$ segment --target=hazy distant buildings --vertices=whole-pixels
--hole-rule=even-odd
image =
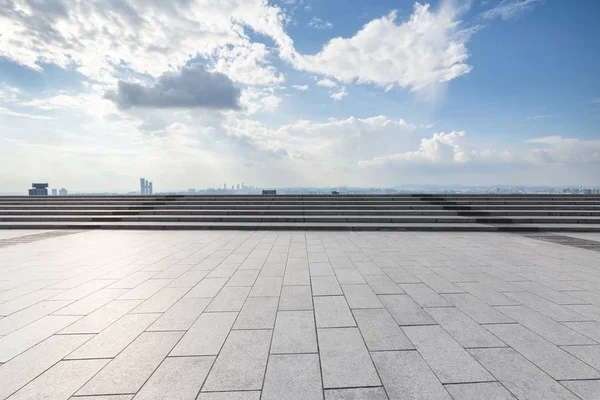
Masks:
[[[57,196],[58,194],[58,189],[52,189],[52,196]]]
[[[62,187],[59,191],[59,195],[62,196],[67,196],[68,194],[68,193],[67,189],[63,188]]]
[[[48,183],[33,183],[31,189],[29,189],[29,195],[32,196],[48,196]]]
[[[153,193],[153,183],[149,181],[144,178],[140,178],[140,194],[143,195],[152,195]]]

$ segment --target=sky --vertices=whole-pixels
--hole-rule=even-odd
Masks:
[[[600,4],[597,0],[435,0],[420,2],[397,0],[0,0],[0,192],[24,192],[34,180],[75,191],[134,191],[141,176],[153,181],[155,191],[183,190],[243,183],[261,187],[310,186],[391,186],[417,184],[600,186],[600,52],[598,48]]]

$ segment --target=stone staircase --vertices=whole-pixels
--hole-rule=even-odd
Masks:
[[[402,230],[501,231],[518,232],[561,231],[600,232],[600,196],[596,195],[323,195],[282,195],[272,196],[250,195],[169,195],[165,196],[72,196],[28,197],[10,196],[0,197],[0,229],[234,229],[257,230]]]

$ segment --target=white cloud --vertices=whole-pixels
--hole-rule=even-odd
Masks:
[[[572,165],[581,164],[600,163],[600,140],[584,140],[576,138],[566,138],[558,135],[531,139],[526,142],[536,145],[545,145],[542,147],[538,147],[530,150],[529,155],[537,162]]]
[[[455,7],[452,2],[446,1],[435,11],[428,5],[415,4],[414,12],[407,21],[397,23],[397,11],[370,22],[352,37],[348,38],[337,37],[329,41],[317,55],[297,55],[292,60],[296,68],[332,77],[343,82],[372,83],[385,87],[392,85],[418,90],[432,84],[449,81],[470,72],[472,67],[466,63],[469,56],[466,45],[476,28],[463,29],[458,18],[464,9]]]
[[[324,30],[333,28],[333,24],[329,21],[325,21],[315,16],[314,16],[308,24],[309,27],[320,30]]]
[[[533,9],[536,5],[540,4],[545,0],[502,0],[500,4],[493,8],[484,12],[482,16],[487,19],[493,19],[500,18],[503,20],[508,20],[516,17],[527,11]]]
[[[59,1],[49,3],[43,8],[26,0],[6,0],[0,10],[0,55],[37,70],[42,69],[37,62],[53,63],[64,68],[74,68],[86,76],[102,82],[115,83],[118,69],[125,66],[135,71],[156,77],[172,67],[182,66],[192,57],[200,55],[210,59],[216,57],[215,69],[225,73],[237,82],[278,83],[283,79],[267,61],[268,50],[262,44],[252,42],[247,35],[246,28],[273,38],[284,54],[291,54],[293,49],[292,41],[283,30],[284,17],[279,7],[269,5],[265,0],[234,0],[217,2],[210,0],[199,0],[164,2],[159,1],[133,0],[126,2],[107,2],[103,0],[74,0],[64,4]]]
[[[333,88],[338,86],[337,83],[329,79],[325,78],[326,79],[322,79],[317,82],[317,85],[322,87]]]
[[[339,91],[335,93],[331,94],[331,96],[330,97],[336,101],[338,101],[348,95],[348,94],[345,87],[341,87]]]
[[[359,165],[366,166],[381,165],[387,163],[432,163],[436,164],[445,163],[463,163],[468,160],[468,156],[460,145],[461,140],[465,135],[464,131],[454,131],[450,133],[435,133],[432,138],[428,138],[422,139],[419,147],[417,150],[377,157],[371,160],[361,160]]]
[[[292,85],[292,89],[293,88],[300,91],[307,91],[309,90],[309,86],[307,85]]]

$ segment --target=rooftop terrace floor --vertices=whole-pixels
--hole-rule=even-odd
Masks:
[[[227,400],[266,399],[339,400],[434,399],[600,399],[600,233],[521,235],[504,233],[382,232],[154,231],[0,231],[0,399],[77,399],[82,400],[171,399]]]

